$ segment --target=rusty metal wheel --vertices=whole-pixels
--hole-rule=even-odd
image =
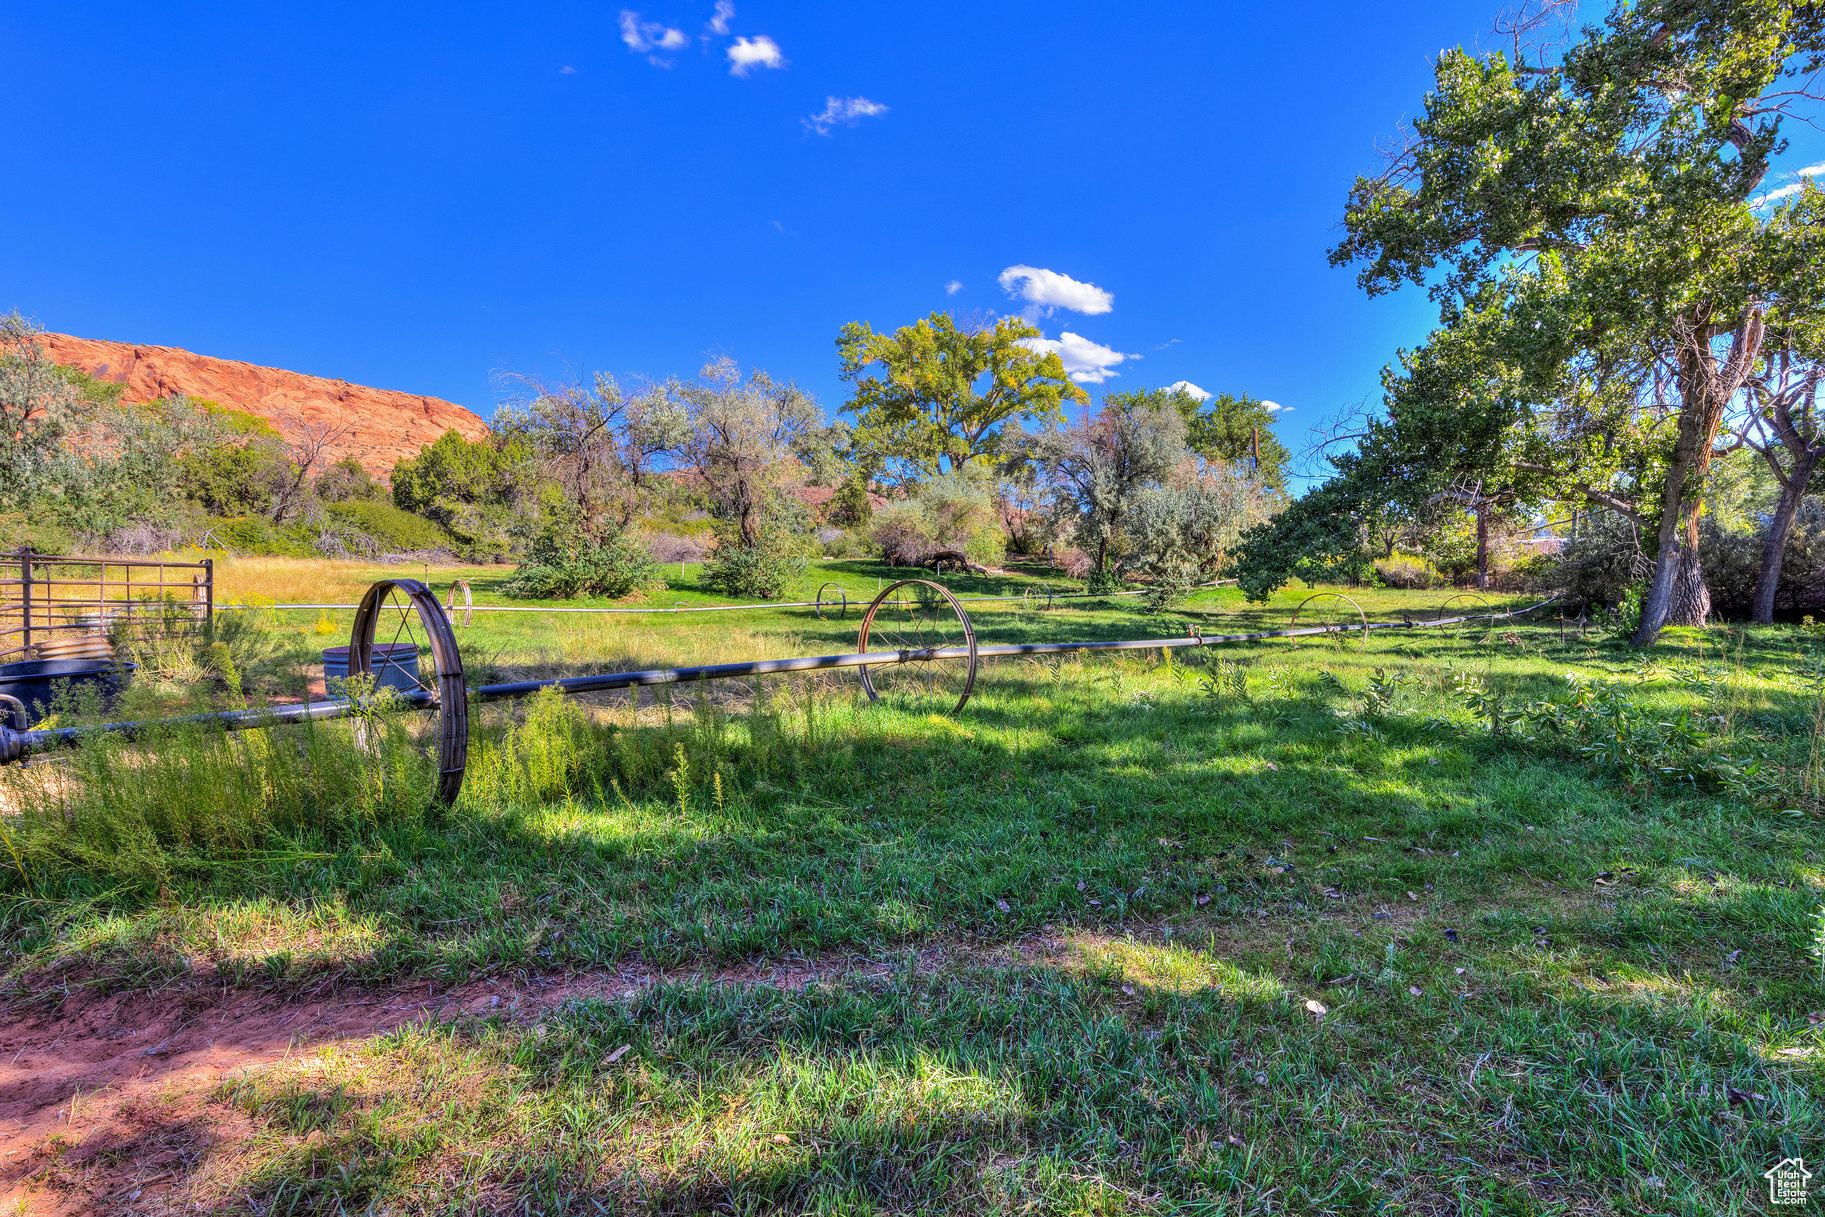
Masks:
[[[978,669],[977,645],[972,623],[965,609],[949,591],[931,580],[901,580],[884,588],[867,609],[859,628],[857,653],[897,652],[899,660],[861,666],[861,681],[871,701],[886,697],[957,714],[972,696]]]
[[[457,579],[452,583],[448,596],[447,610],[452,619],[458,610],[457,593],[460,588],[463,601],[461,606],[462,614],[461,624],[466,627],[472,623],[473,601],[469,580]]]
[[[819,620],[826,619],[825,614],[827,609],[833,610],[837,619],[845,619],[849,605],[844,589],[834,582],[826,582],[818,588],[814,609]],[[834,592],[834,596],[827,596],[826,592]]]
[[[393,688],[406,703],[431,712],[431,720],[413,734],[420,748],[438,767],[437,802],[453,804],[462,786],[469,743],[468,701],[460,653],[448,616],[432,590],[418,580],[402,578],[377,582],[368,589],[356,611],[350,637],[349,675],[374,677],[380,686]],[[402,650],[384,649],[376,663],[376,643],[390,648],[415,647],[418,653],[416,664],[406,664]],[[427,658],[431,671],[424,672]]]

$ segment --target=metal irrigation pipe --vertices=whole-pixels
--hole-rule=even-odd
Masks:
[[[468,614],[478,612],[635,614],[673,614],[766,609],[809,608],[821,610],[839,602],[827,599],[822,601],[700,606],[648,607],[627,608],[584,606],[552,606],[450,605],[453,610],[460,607],[468,624]],[[360,606],[353,604],[313,603],[276,603],[272,604],[216,604],[216,611],[352,610]],[[1053,593],[1048,588],[1040,594],[1047,602],[1077,598],[1094,599],[1146,595],[1150,589],[1103,592]],[[1038,598],[1024,591],[1021,595],[957,597],[961,603],[981,603],[1025,600],[1031,602]],[[1235,580],[1220,580],[1195,586],[1194,590],[1203,590],[1231,584]],[[459,581],[467,595],[467,581]],[[924,582],[916,579],[901,582]]]
[[[377,635],[391,626],[394,645],[403,637],[428,649],[435,669],[431,678],[415,677],[417,688],[260,710],[227,711],[84,727],[20,730],[0,725],[0,765],[34,754],[76,744],[95,732],[133,738],[155,728],[186,724],[212,724],[229,731],[348,717],[395,705],[438,713],[434,738],[440,774],[437,796],[440,802],[454,802],[462,784],[469,742],[469,703],[516,699],[551,689],[570,694],[795,672],[858,668],[871,701],[880,696],[870,669],[882,674],[903,665],[963,660],[967,674],[953,712],[960,712],[972,694],[980,659],[1080,652],[1159,649],[1380,630],[1430,628],[1473,620],[1521,617],[1558,600],[1557,594],[1525,609],[1436,619],[1312,626],[1234,634],[1103,641],[1070,641],[980,645],[960,600],[930,580],[902,580],[885,587],[868,607],[859,632],[859,643],[866,648],[879,609],[926,611],[935,623],[955,617],[963,644],[596,674],[468,687],[464,681],[460,653],[446,611],[432,591],[418,580],[396,579],[375,583],[362,600],[352,632],[349,656],[350,675],[374,676],[373,653]],[[915,591],[913,600],[897,598],[902,588]],[[413,621],[426,633],[421,641]]]

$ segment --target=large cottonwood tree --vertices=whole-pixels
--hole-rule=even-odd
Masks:
[[[1004,317],[992,324],[961,324],[947,312],[936,312],[924,319],[884,335],[863,322],[845,324],[838,339],[842,377],[855,383],[855,393],[847,408],[858,416],[852,442],[854,455],[870,474],[886,473],[896,481],[913,482],[1000,455],[1011,423],[1017,436],[1022,422],[1062,422],[1064,401],[1085,402],[1089,396],[1070,379],[1057,353],[1036,351],[1030,345],[1042,332],[1019,317]]]
[[[1458,48],[1437,60],[1435,84],[1405,146],[1378,176],[1359,178],[1348,201],[1345,239],[1331,252],[1334,263],[1359,265],[1359,283],[1373,295],[1407,284],[1427,285],[1448,309],[1495,288],[1526,307],[1505,306],[1505,317],[1555,315],[1563,323],[1549,342],[1515,328],[1512,358],[1536,381],[1607,376],[1672,390],[1671,431],[1652,479],[1658,496],[1639,505],[1653,527],[1655,565],[1635,643],[1650,644],[1665,624],[1702,621],[1709,605],[1695,564],[1702,489],[1721,422],[1757,366],[1767,325],[1819,311],[1825,242],[1816,202],[1758,212],[1755,197],[1783,143],[1782,121],[1818,99],[1813,84],[1825,39],[1825,5],[1818,0],[1645,0],[1618,6],[1558,52],[1529,52],[1518,35],[1512,50],[1477,56]]]

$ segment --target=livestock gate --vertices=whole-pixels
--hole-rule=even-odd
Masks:
[[[113,641],[204,632],[212,623],[215,604],[213,559],[188,562],[41,554],[26,547],[0,553],[0,663],[23,660],[107,657]]]

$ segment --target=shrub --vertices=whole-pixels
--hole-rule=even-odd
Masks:
[[[1123,590],[1126,582],[1113,566],[1101,569],[1092,569],[1088,574],[1085,584],[1085,590],[1092,594],[1107,594]]]
[[[245,516],[212,520],[205,535],[205,542],[234,553],[267,556],[308,557],[318,556],[310,540],[289,530],[280,530],[262,516]]]
[[[883,505],[873,513],[867,530],[887,563],[899,566],[922,566],[937,558],[962,558],[980,567],[1000,562],[1004,555],[1006,540],[989,486],[980,475],[967,470],[936,477],[918,488],[911,497]]]
[[[1723,528],[1708,514],[1701,524],[1700,556],[1714,611],[1728,618],[1745,619],[1750,616],[1761,564],[1763,537],[1760,529],[1734,530]],[[1787,619],[1825,604],[1825,509],[1816,498],[1805,499],[1797,513],[1785,550],[1775,598],[1775,613]]]
[[[337,522],[351,526],[372,538],[382,551],[406,551],[448,548],[453,544],[452,538],[443,528],[426,518],[387,502],[368,499],[349,499],[329,504],[326,511]]]
[[[792,583],[803,574],[804,562],[768,549],[764,546],[745,547],[738,544],[723,544],[718,547],[705,567],[703,579],[706,585],[733,598],[767,600],[780,599]]]
[[[503,595],[519,598],[569,598],[583,594],[620,598],[653,581],[657,577],[652,557],[644,545],[629,533],[617,533],[605,538],[591,538],[571,518],[549,521],[531,548],[528,559],[500,589]]]
[[[1397,550],[1385,558],[1378,559],[1373,563],[1376,574],[1387,587],[1405,590],[1421,590],[1439,587],[1447,582],[1437,566],[1422,556]]]

